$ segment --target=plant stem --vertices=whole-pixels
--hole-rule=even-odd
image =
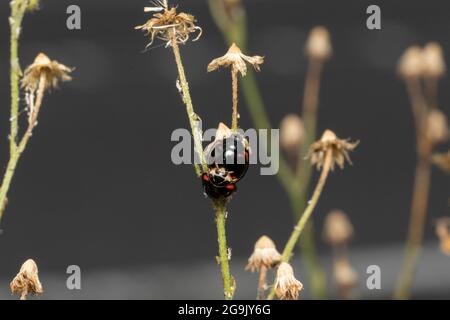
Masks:
[[[174,54],[175,60],[177,66],[179,78],[179,82],[181,87],[182,94],[182,98],[185,105],[193,137],[195,149],[196,154],[200,160],[201,165],[200,167],[196,161],[194,161],[194,166],[197,176],[201,176],[202,172],[207,171],[207,167],[205,158],[203,153],[202,140],[202,134],[200,126],[200,119],[194,111],[192,100],[190,94],[189,87],[182,62],[179,47],[174,33],[172,31],[172,38],[171,42],[172,50]]]
[[[320,198],[320,196],[324,187],[333,162],[333,158],[332,149],[328,149],[326,153],[323,168],[320,177],[313,193],[312,197],[294,229],[283,251],[281,261],[284,262],[289,262],[296,244],[310,217]],[[274,287],[268,297],[269,300],[273,299],[275,293]]]
[[[394,299],[407,299],[409,298],[415,271],[419,256],[423,238],[426,217],[428,206],[428,202],[431,178],[431,166],[432,144],[427,137],[427,104],[422,92],[419,79],[408,79],[406,83],[411,102],[412,109],[415,121],[416,127],[417,144],[416,149],[418,156],[415,173],[414,187],[411,206],[411,210],[408,234],[405,247],[404,259],[402,265],[399,278],[394,293]]]
[[[230,274],[229,263],[229,254],[226,239],[225,225],[226,221],[226,202],[225,198],[220,200],[215,200],[213,204],[216,212],[216,220],[218,241],[219,253],[219,261],[220,263],[223,282],[224,296],[226,300],[230,300],[233,298],[235,287],[233,278]]]
[[[235,133],[236,132],[238,128],[238,116],[239,118],[238,111],[238,72],[235,68],[234,65],[231,69],[232,85],[232,102],[233,106],[232,121],[232,129]]]
[[[6,208],[8,191],[18,162],[20,157],[21,152],[18,148],[17,143],[19,127],[18,123],[19,115],[19,82],[21,74],[21,71],[18,52],[21,27],[24,15],[27,9],[27,5],[26,1],[16,0],[11,2],[11,16],[9,17],[10,31],[10,77],[11,97],[10,132],[9,136],[10,146],[10,156],[0,189],[0,222]]]
[[[265,292],[267,284],[266,285],[267,271],[267,267],[266,267],[263,265],[262,265],[259,271],[259,276],[257,294],[257,300],[264,300],[265,298]]]

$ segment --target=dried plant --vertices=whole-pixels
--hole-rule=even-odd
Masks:
[[[297,300],[300,292],[303,288],[303,284],[295,278],[294,273],[292,266],[288,263],[282,262],[278,268],[275,282],[274,287],[275,292],[277,296],[280,300]]]
[[[46,91],[56,87],[60,81],[67,81],[71,80],[69,73],[73,70],[56,61],[52,61],[44,54],[39,54],[31,65],[26,68],[23,76],[20,68],[18,54],[18,46],[22,20],[25,12],[36,9],[40,2],[36,0],[13,0],[11,3],[11,14],[10,18],[11,36],[11,115],[10,119],[11,125],[9,138],[10,140],[10,156],[0,188],[0,221],[8,203],[7,196],[18,162],[28,143],[36,126],[43,99]],[[22,137],[19,137],[19,106],[20,80],[22,89],[24,89],[26,97],[26,106],[28,113],[28,126]]]
[[[312,197],[295,227],[282,253],[282,262],[289,262],[294,248],[311,215],[319,200],[329,174],[333,170],[336,162],[342,170],[345,159],[349,162],[351,162],[347,152],[353,151],[359,143],[353,143],[338,138],[335,133],[330,130],[326,130],[323,134],[320,140],[311,145],[308,155],[312,166],[316,166],[321,172],[320,176],[313,193]],[[273,290],[267,298],[272,299],[274,295]]]
[[[443,218],[439,218],[436,222],[436,226],[435,230],[436,234],[440,241],[440,248],[441,252],[445,255],[450,256],[450,218],[446,217],[441,217]]]
[[[26,260],[21,267],[19,273],[15,277],[10,284],[10,287],[12,294],[19,294],[21,300],[26,300],[29,294],[37,295],[43,293],[43,288],[38,275],[38,268],[34,260],[30,259]]]
[[[442,170],[448,173],[450,173],[450,150],[445,153],[440,153],[433,155],[432,162]]]
[[[431,180],[431,173],[432,155],[434,147],[448,139],[448,132],[447,121],[444,114],[438,110],[437,95],[437,82],[445,73],[446,69],[441,47],[435,43],[428,43],[424,49],[417,46],[409,47],[399,60],[398,73],[405,83],[410,100],[415,123],[417,160],[409,226],[405,249],[404,259],[394,294],[395,299],[405,299],[409,298],[416,266],[418,260],[422,242],[426,218]]]
[[[257,299],[260,300],[264,299],[265,291],[267,289],[266,278],[268,269],[272,268],[278,264],[281,260],[281,254],[277,250],[274,242],[270,238],[266,236],[261,236],[255,244],[253,252],[248,261],[248,263],[245,269],[254,272],[259,272],[259,277],[257,293]]]

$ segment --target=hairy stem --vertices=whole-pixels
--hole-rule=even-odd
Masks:
[[[223,282],[224,296],[226,300],[230,300],[233,298],[235,286],[232,276],[230,275],[229,260],[230,259],[226,239],[225,225],[227,212],[226,211],[226,202],[225,198],[220,200],[214,200],[214,206],[216,213],[216,220],[218,241],[219,253],[219,261],[221,268],[222,278]]]
[[[193,137],[195,149],[196,154],[200,160],[201,166],[198,165],[197,161],[194,161],[194,165],[197,176],[201,176],[202,172],[205,172],[207,169],[206,161],[203,153],[202,140],[202,134],[200,126],[200,119],[196,113],[195,113],[190,93],[189,88],[182,61],[178,43],[174,33],[172,31],[172,38],[171,43],[174,56],[178,71],[179,79],[179,83],[181,88],[182,98],[185,105]]]
[[[306,208],[295,227],[287,243],[284,248],[282,255],[281,262],[289,262],[293,251],[303,230],[304,230],[310,217],[316,206],[320,197],[325,184],[333,162],[333,157],[331,148],[326,153],[323,168],[320,177],[313,193],[313,195]],[[273,299],[275,293],[274,287],[268,297],[269,300]]]
[[[235,133],[236,132],[238,128],[238,116],[239,118],[238,111],[238,71],[235,69],[234,65],[231,69],[232,85],[232,102],[233,106],[232,117],[232,129]]]

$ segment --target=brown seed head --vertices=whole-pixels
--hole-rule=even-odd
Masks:
[[[300,292],[303,288],[303,284],[294,277],[293,269],[289,263],[283,262],[279,266],[277,272],[276,278],[274,286],[275,288],[275,292],[277,296],[280,300],[297,300]]]
[[[48,56],[43,53],[39,53],[36,57],[33,63],[26,68],[21,83],[22,87],[30,91],[35,91],[38,87],[42,75],[45,80],[45,89],[57,88],[59,81],[69,81],[72,79],[69,74],[74,70],[54,60],[50,60]]]
[[[418,78],[422,76],[424,71],[424,59],[421,47],[415,46],[411,46],[404,52],[400,59],[398,63],[398,73],[401,77],[405,79]]]
[[[439,154],[435,154],[432,159],[434,164],[436,165],[442,170],[448,173],[450,173],[450,150],[445,153]]]
[[[267,268],[271,268],[277,264],[281,261],[281,254],[278,252],[274,243],[270,238],[266,236],[261,236],[255,244],[253,253],[252,254],[245,269],[252,272],[259,271],[262,266]]]
[[[21,295],[21,300],[25,300],[28,294],[33,294],[35,295],[43,293],[43,289],[38,276],[38,268],[36,264],[33,259],[28,259],[22,266],[19,272],[10,284],[10,288],[12,293]]]
[[[302,144],[304,137],[304,133],[305,131],[303,122],[300,117],[295,114],[290,114],[285,116],[282,121],[280,125],[280,141],[281,147],[287,151],[292,153],[296,153]]]
[[[146,34],[150,36],[150,43],[146,46],[148,47],[152,44],[155,38],[159,39],[166,42],[166,47],[171,46],[174,37],[178,44],[185,44],[190,38],[191,33],[199,32],[194,41],[199,39],[202,33],[202,29],[195,24],[196,20],[194,16],[183,12],[177,14],[176,7],[169,8],[167,0],[155,0],[155,7],[145,7],[144,12],[152,12],[152,18],[142,25],[136,26],[135,29],[140,29],[146,32]]]
[[[327,151],[331,150],[332,154],[332,163],[331,168],[333,171],[336,163],[342,170],[346,161],[352,165],[349,155],[349,151],[353,151],[360,142],[356,142],[352,143],[347,140],[343,140],[338,138],[335,133],[330,130],[326,130],[319,141],[317,141],[310,146],[309,152],[307,156],[310,160],[312,165],[317,167],[318,171],[323,167],[325,160]]]
[[[351,266],[347,259],[338,259],[334,264],[334,279],[338,288],[341,290],[349,290],[353,288],[357,285],[358,277],[357,273]]]
[[[338,210],[330,211],[325,220],[324,227],[324,236],[326,241],[332,245],[336,246],[345,244],[352,238],[353,234],[353,227],[351,223],[346,214],[342,211]]]
[[[439,110],[435,109],[429,112],[427,122],[428,120],[427,127],[427,134],[428,138],[433,144],[437,144],[442,143],[447,141],[449,137],[449,133],[448,122],[446,117],[444,113]]]
[[[430,42],[425,46],[423,50],[424,72],[425,76],[438,79],[443,77],[446,71],[446,66],[445,61],[443,56],[443,52],[441,47],[438,43],[434,42]]]
[[[317,26],[311,30],[307,40],[306,47],[306,53],[308,57],[312,59],[323,60],[323,61],[327,60],[331,57],[332,53],[332,48],[329,31],[323,26]]]
[[[252,65],[256,71],[260,71],[260,66],[264,61],[264,57],[260,56],[248,56],[243,54],[238,46],[234,43],[233,43],[226,54],[223,56],[215,59],[210,62],[207,68],[208,72],[214,71],[220,67],[227,67],[231,65],[233,72],[240,72],[242,76],[245,76],[247,72],[247,67],[246,63]]]

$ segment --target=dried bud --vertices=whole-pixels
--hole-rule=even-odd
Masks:
[[[280,300],[297,300],[300,292],[303,288],[303,284],[294,277],[293,269],[289,263],[282,262],[279,266],[277,272],[276,278],[274,286],[275,288],[275,292],[277,296]]]
[[[332,54],[332,48],[329,31],[323,26],[317,26],[312,29],[307,40],[306,47],[306,53],[309,58],[313,59],[322,60],[324,61],[330,58]]]
[[[11,292],[14,294],[21,294],[20,300],[26,300],[28,294],[33,294],[35,295],[43,293],[43,289],[38,276],[38,268],[36,264],[33,259],[28,259],[22,266],[19,272],[10,284]]]
[[[290,114],[285,116],[282,121],[280,125],[280,143],[282,148],[291,153],[297,153],[303,141],[305,131],[303,122],[300,117],[295,114]]]
[[[441,154],[437,154],[433,155],[433,163],[439,167],[442,170],[448,173],[450,173],[450,149],[448,152]]]
[[[324,229],[324,236],[327,242],[335,246],[346,244],[350,240],[353,235],[353,227],[346,214],[342,211],[338,210],[334,210],[328,214],[325,220]]]
[[[425,76],[438,79],[444,75],[446,71],[446,66],[441,46],[437,43],[431,42],[425,46],[423,50],[424,72]]]
[[[54,60],[50,60],[49,57],[42,53],[39,53],[36,57],[33,63],[26,68],[21,83],[22,87],[31,92],[37,91],[42,76],[45,81],[45,89],[57,88],[59,81],[69,81],[72,79],[69,74],[74,70]]]
[[[357,284],[358,276],[355,270],[351,266],[347,259],[342,259],[342,258],[335,261],[334,266],[334,279],[339,292],[341,297],[346,299],[350,297],[351,291]]]
[[[414,78],[418,78],[423,75],[424,69],[424,60],[422,50],[419,46],[411,46],[404,52],[400,59],[398,63],[398,71],[399,75],[405,79]]]
[[[171,46],[174,38],[177,44],[185,44],[189,39],[191,33],[199,32],[197,36],[193,41],[197,40],[201,37],[202,29],[195,24],[196,20],[194,16],[183,12],[177,14],[176,7],[169,8],[168,5],[167,0],[155,0],[155,7],[145,7],[143,12],[150,12],[153,14],[151,19],[148,20],[145,24],[135,27],[135,29],[140,29],[146,32],[150,37],[150,43],[146,46],[148,47],[152,44],[155,38],[158,38],[166,42],[166,47]]]
[[[234,42],[230,47],[227,53],[223,56],[215,59],[211,61],[207,68],[208,72],[214,71],[220,67],[225,67],[232,66],[232,70],[236,72],[240,72],[242,76],[245,76],[247,72],[246,62],[253,66],[256,71],[260,71],[260,66],[264,61],[264,57],[260,56],[248,56],[243,54],[238,46]]]
[[[437,144],[442,143],[447,141],[449,137],[449,131],[447,119],[444,113],[436,109],[429,112],[427,121],[427,137],[433,144]]]
[[[262,266],[266,268],[271,268],[277,264],[281,261],[281,256],[279,252],[278,252],[274,243],[270,238],[266,236],[261,236],[255,244],[253,253],[252,254],[245,269],[252,272],[259,271]]]
[[[330,130],[326,130],[323,134],[320,140],[312,144],[310,148],[309,152],[307,156],[310,160],[312,165],[317,167],[317,169],[321,169],[323,167],[325,160],[327,151],[331,150],[332,154],[332,163],[331,168],[333,171],[336,163],[342,170],[346,161],[352,164],[348,154],[348,152],[354,150],[359,143],[360,142],[351,143],[347,140],[343,140],[338,138],[335,133]]]

